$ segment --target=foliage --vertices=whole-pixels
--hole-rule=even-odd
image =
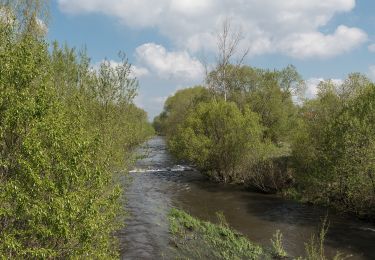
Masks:
[[[312,236],[309,243],[305,243],[306,259],[309,260],[324,260],[326,259],[324,249],[324,241],[328,230],[327,221],[325,218],[318,236],[312,235]]]
[[[150,134],[151,130],[146,120],[145,112],[135,107],[132,103],[135,91],[134,87],[135,81],[129,77],[129,65],[125,59],[121,66],[114,68],[108,64],[103,65],[97,73],[89,67],[89,59],[82,52],[78,58],[75,51],[65,46],[62,50],[55,43],[51,55],[48,51],[48,46],[35,26],[36,18],[42,8],[42,1],[34,1],[34,9],[30,7],[31,1],[21,1],[19,6],[13,2],[1,6],[7,9],[11,21],[0,22],[0,138],[0,258],[20,259],[25,258],[117,258],[117,249],[113,231],[118,229],[121,222],[120,187],[114,183],[114,170],[124,169],[131,159],[131,149]],[[27,12],[20,12],[17,8],[28,7]]]
[[[283,258],[287,257],[287,253],[284,248],[283,246],[282,237],[283,236],[279,229],[273,236],[273,240],[272,238],[271,241],[273,252],[274,257],[279,258]]]
[[[250,106],[252,110],[260,115],[261,122],[265,128],[264,134],[266,139],[270,139],[275,143],[287,141],[295,123],[294,120],[296,116],[296,108],[292,101],[292,95],[300,94],[304,88],[304,83],[295,68],[291,65],[279,71],[272,71],[255,68],[247,66],[239,66],[227,65],[225,70],[228,75],[225,79],[226,82],[224,84],[228,90],[227,92],[228,100],[235,102],[241,109]],[[216,75],[219,71],[214,70],[209,73],[207,81],[209,85],[215,84]]]
[[[217,225],[194,218],[183,211],[176,209],[172,209],[169,214],[170,230],[174,244],[177,248],[177,257],[187,259],[255,259],[260,259],[264,254],[262,248],[254,244],[242,235],[231,229],[226,225]]]
[[[249,151],[257,151],[261,139],[262,129],[259,123],[259,119],[257,115],[248,109],[242,113],[237,107],[235,103],[222,101],[213,101],[199,104],[187,117],[174,136],[170,139],[169,144],[170,150],[179,158],[187,159],[192,162],[200,169],[208,173],[213,177],[221,181],[228,182],[237,181],[244,178],[245,170],[244,164],[254,162],[258,159],[256,153],[249,153]]]
[[[209,86],[214,86],[217,78],[227,81],[221,84],[225,85],[227,101],[223,100],[217,92],[213,93],[212,88],[208,89],[198,87],[182,90],[167,99],[163,112],[154,120],[154,124],[167,138],[169,148],[177,158],[192,162],[201,170],[220,181],[245,183],[264,192],[275,192],[290,184],[292,177],[290,173],[288,159],[290,152],[291,133],[298,120],[296,107],[292,101],[292,94],[297,93],[302,85],[300,77],[292,65],[280,71],[271,71],[253,68],[248,66],[235,66],[228,64],[225,68],[226,77],[217,76],[218,71],[211,71],[208,75],[207,81]],[[252,126],[255,132],[251,133]]]
[[[306,85],[294,66],[290,65],[280,70],[261,69],[231,62],[241,36],[230,33],[230,27],[227,22],[218,38],[219,54],[218,63],[214,70],[208,72],[206,78],[207,90],[200,87],[180,91],[168,99],[161,115],[155,119],[154,125],[166,136],[169,148],[176,157],[193,163],[202,171],[220,181],[243,183],[263,192],[277,192],[286,189],[293,190],[294,197],[309,201],[331,205],[343,211],[353,212],[358,215],[373,218],[375,214],[375,184],[374,155],[375,151],[374,84],[366,77],[358,73],[353,73],[341,84],[328,79],[319,84],[317,97],[309,100],[302,98]]]
[[[304,259],[309,260],[326,260],[328,259],[325,254],[325,249],[324,244],[326,235],[328,231],[328,228],[327,217],[325,217],[322,222],[322,223],[318,236],[317,236],[313,234],[309,242],[305,244],[305,251],[306,255]],[[350,255],[344,257],[341,253],[337,252],[335,256],[331,259],[336,260],[342,260],[350,257]]]
[[[296,167],[299,171],[298,181],[301,187],[306,190],[308,199],[330,204],[342,210],[354,212],[360,215],[373,216],[375,213],[373,209],[375,204],[374,167],[375,136],[374,127],[375,123],[374,112],[375,86],[354,73],[342,86],[335,86],[329,82],[323,83],[318,98],[309,103],[304,107],[302,116],[305,124],[293,146]]]
[[[164,110],[159,116],[155,118],[153,123],[154,127],[160,135],[161,134],[168,136],[166,137],[173,136],[176,132],[177,126],[181,124],[185,119],[190,110],[194,108],[198,103],[209,100],[210,98],[208,90],[201,86],[195,86],[195,87],[183,89],[178,91],[172,96],[171,96],[165,101]]]
[[[299,99],[304,102],[297,105],[292,99],[303,92],[305,85],[294,66],[289,66],[279,71],[273,71],[227,64],[220,70],[225,70],[225,78],[222,71],[211,71],[206,78],[210,90],[217,89],[213,93],[200,88],[194,88],[180,91],[167,100],[164,111],[155,121],[167,136],[169,148],[176,157],[194,163],[199,169],[220,181],[244,183],[263,192],[276,192],[294,185],[295,197],[302,197],[298,193],[303,194],[304,199],[309,201],[330,204],[342,210],[370,217],[375,215],[374,146],[374,86],[369,79],[359,73],[352,73],[341,85],[329,80],[319,83],[317,98],[310,100]],[[226,101],[222,99],[220,89],[224,85]],[[215,88],[215,83],[221,86]]]
[[[271,240],[271,248],[265,248],[255,244],[247,238],[230,227],[222,213],[217,213],[218,220],[218,224],[216,224],[197,219],[182,210],[172,208],[169,213],[169,229],[171,236],[171,240],[173,247],[166,254],[176,259],[273,259],[288,259],[311,260],[324,260],[329,259],[325,254],[325,238],[328,231],[328,227],[326,219],[324,219],[320,229],[318,235],[313,234],[309,242],[305,243],[305,256],[300,256],[290,257],[283,247],[282,234],[278,229]],[[346,259],[351,256],[344,256],[339,252],[331,259],[338,260]]]

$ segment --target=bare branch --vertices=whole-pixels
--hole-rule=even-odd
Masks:
[[[246,49],[240,56],[236,63],[232,63],[232,59],[237,55],[239,46],[244,37],[243,36],[241,30],[233,31],[231,24],[231,20],[227,18],[223,22],[221,30],[217,35],[217,43],[218,51],[216,65],[213,71],[206,74],[206,81],[210,89],[211,89],[216,93],[223,95],[226,101],[229,90],[227,84],[228,86],[229,75],[228,68],[231,64],[236,67],[240,67],[243,63],[245,58],[249,53],[249,49]]]

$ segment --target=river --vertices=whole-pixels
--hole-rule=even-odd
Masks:
[[[165,140],[161,137],[155,137],[140,148],[139,152],[145,154],[144,158],[137,161],[135,170],[130,172],[131,183],[129,184],[129,176],[122,178],[127,187],[125,193],[127,201],[125,208],[130,213],[126,221],[126,227],[120,232],[121,254],[122,259],[170,259],[168,248],[170,248],[169,240],[167,214],[171,207],[180,208],[199,218],[215,222],[216,218],[215,213],[219,211],[223,212],[230,226],[245,235],[252,241],[264,246],[270,246],[270,239],[278,228],[283,234],[283,240],[286,251],[293,256],[304,255],[304,243],[308,241],[313,233],[317,232],[322,219],[327,215],[329,223],[329,228],[325,243],[327,256],[333,256],[338,250],[345,255],[353,255],[348,259],[375,259],[375,226],[321,207],[307,205],[283,199],[275,195],[268,195],[250,192],[239,186],[227,185],[212,183],[203,175],[187,166],[176,165],[166,149]]]

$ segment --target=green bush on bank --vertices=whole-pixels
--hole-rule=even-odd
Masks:
[[[312,234],[311,239],[305,243],[305,251],[304,256],[290,256],[284,248],[283,235],[278,229],[270,241],[272,243],[270,248],[260,246],[251,241],[247,238],[230,227],[226,221],[223,213],[217,213],[218,223],[216,224],[198,219],[179,209],[172,208],[169,214],[169,231],[171,235],[171,248],[167,254],[175,259],[226,259],[230,260],[235,259],[285,259],[308,260],[325,260],[330,259],[325,254],[325,237],[328,230],[327,220],[323,220],[320,230],[318,234]],[[337,260],[347,259],[349,257],[338,252],[332,259]]]
[[[290,66],[280,71],[269,71],[244,66],[236,67],[229,65],[228,72],[232,77],[226,77],[221,85],[227,87],[225,99],[220,91],[215,91],[215,86],[210,85],[210,78],[215,72],[211,72],[208,77],[208,88],[196,87],[179,91],[173,96],[167,99],[164,111],[156,120],[162,133],[166,135],[169,148],[176,157],[193,163],[203,172],[220,181],[242,183],[263,192],[281,192],[306,201],[328,204],[341,210],[372,218],[375,214],[374,161],[374,131],[375,127],[374,114],[374,84],[363,75],[356,73],[350,74],[342,84],[335,84],[329,80],[319,83],[317,97],[311,100],[300,99],[299,103],[293,102],[292,97],[304,87],[294,67]]]
[[[104,64],[97,73],[89,67],[89,60],[84,54],[78,55],[72,48],[60,48],[55,44],[51,54],[36,19],[44,7],[43,1],[1,1],[2,16],[0,22],[0,100],[0,258],[10,259],[51,258],[95,258],[102,259],[117,258],[118,252],[114,233],[121,225],[120,187],[114,183],[114,172],[123,169],[131,161],[131,149],[153,132],[147,122],[145,112],[132,105],[136,84],[129,77],[129,65],[125,59],[123,64],[115,68]]]
[[[213,177],[221,181],[228,182],[232,182],[242,178],[246,165],[257,160],[256,153],[249,153],[249,151],[256,151],[261,149],[261,139],[262,129],[259,123],[259,119],[257,115],[248,109],[243,113],[238,109],[235,103],[220,100],[199,104],[187,117],[174,136],[169,139],[169,146],[172,152],[179,158],[186,159],[195,163],[198,168],[208,173]]]
[[[226,82],[230,89],[226,101],[211,89],[206,89],[199,86],[178,91],[175,95],[168,98],[163,112],[155,119],[154,124],[167,139],[169,149],[177,158],[187,160],[194,164],[203,172],[208,174],[214,179],[226,182],[244,183],[263,192],[276,192],[289,185],[292,178],[289,169],[289,162],[288,158],[290,151],[288,143],[291,139],[289,135],[294,124],[297,120],[296,108],[293,104],[290,93],[293,83],[298,81],[298,77],[287,78],[282,72],[255,69],[247,66],[243,66],[239,68],[229,67],[230,71],[239,70],[239,72],[232,74],[240,77]],[[286,70],[294,70],[291,66]]]
[[[302,115],[305,123],[305,129],[301,133],[293,146],[295,165],[299,172],[298,181],[300,188],[305,191],[305,197],[309,200],[332,205],[342,210],[354,212],[360,215],[371,217],[375,215],[374,208],[375,204],[375,163],[374,159],[375,147],[375,116],[375,85],[358,75],[352,74],[343,85],[351,92],[344,92],[338,87],[333,85],[329,82],[323,83],[318,98],[307,104]]]
[[[177,209],[172,209],[169,214],[170,230],[174,244],[177,250],[174,254],[177,255],[177,259],[223,259],[260,259],[264,257],[264,250],[259,246],[254,244],[242,235],[234,231],[224,224],[217,225],[196,219],[185,212]]]

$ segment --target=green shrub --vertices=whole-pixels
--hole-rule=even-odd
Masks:
[[[56,44],[51,55],[48,51],[48,47],[35,22],[43,6],[41,1],[1,1],[0,10],[6,10],[11,22],[0,21],[0,215],[0,258],[11,259],[78,258],[101,259],[118,258],[118,252],[114,232],[120,227],[122,211],[120,202],[121,188],[114,183],[115,172],[125,168],[130,161],[132,148],[152,133],[144,112],[132,104],[136,83],[129,75],[130,65],[126,62],[116,68],[103,67],[97,72],[90,69],[87,57],[83,56],[79,59],[74,50],[67,48],[61,51]]]
[[[375,85],[370,83],[355,74],[350,76],[342,88],[352,90],[347,93],[328,83],[324,83],[318,98],[312,102],[308,103],[304,109],[304,125],[293,146],[293,156],[298,173],[297,178],[299,189],[303,189],[308,200],[328,204],[345,211],[353,212],[359,215],[370,217],[375,215],[374,208],[375,204],[375,166],[374,162],[375,140],[375,120],[374,115]]]
[[[261,146],[261,142],[262,128],[259,123],[259,119],[257,115],[248,109],[242,113],[233,102],[226,102],[218,100],[200,104],[193,110],[189,114],[186,119],[179,127],[176,134],[169,141],[169,146],[172,152],[179,158],[188,160],[192,162],[200,169],[208,173],[213,177],[221,181],[228,182],[244,180],[246,176],[246,167],[253,161],[258,159],[255,151]]]
[[[176,259],[213,259],[260,259],[264,256],[264,252],[260,246],[254,244],[242,235],[235,231],[229,228],[227,224],[223,224],[217,225],[196,219],[185,212],[177,209],[172,209],[169,214],[170,228],[171,238],[177,250],[168,253],[178,258]],[[223,215],[219,214],[219,221],[223,219]]]
[[[283,258],[287,257],[287,253],[285,250],[283,246],[282,237],[282,233],[279,231],[281,230],[277,230],[275,234],[273,235],[273,239],[271,239],[272,249],[274,257],[279,258]]]

